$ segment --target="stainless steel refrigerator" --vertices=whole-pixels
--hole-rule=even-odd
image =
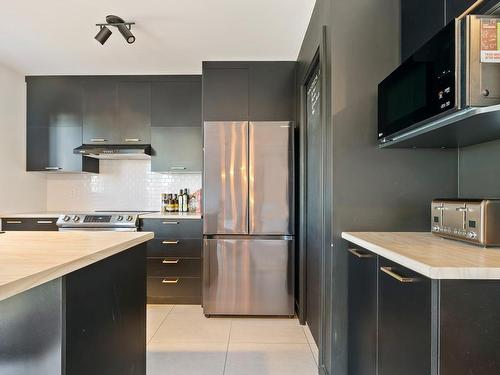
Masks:
[[[204,122],[204,174],[203,196],[204,218],[203,277],[203,307],[205,315],[294,315],[294,131],[292,122]]]

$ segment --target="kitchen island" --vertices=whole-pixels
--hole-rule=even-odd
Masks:
[[[4,232],[0,237],[0,375],[23,374],[145,374],[146,247],[145,242],[153,238],[153,233],[140,232]]]
[[[438,375],[491,375],[500,373],[500,248],[485,248],[457,241],[440,238],[430,233],[382,232],[345,232],[341,235],[348,243],[348,303],[349,361],[350,373],[376,374]]]

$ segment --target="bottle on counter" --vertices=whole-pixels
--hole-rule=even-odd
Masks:
[[[167,212],[167,197],[168,197],[166,193],[162,193],[161,196],[161,212],[163,213]]]
[[[172,193],[171,195],[170,193],[167,201],[167,212],[173,212],[174,206]]]
[[[182,202],[182,212],[188,212],[189,202],[189,198],[188,191],[187,187],[184,191]]]
[[[174,208],[173,212],[179,212],[179,203],[178,196],[176,193],[174,196]]]
[[[180,192],[178,198],[178,208],[179,206],[178,212],[183,212],[183,201],[184,197],[183,195],[184,193],[182,189],[180,189]]]

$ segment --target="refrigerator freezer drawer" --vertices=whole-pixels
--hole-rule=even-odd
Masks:
[[[214,315],[294,315],[294,309],[294,240],[250,238],[240,239],[219,239],[204,239],[204,265],[203,306],[205,314]]]

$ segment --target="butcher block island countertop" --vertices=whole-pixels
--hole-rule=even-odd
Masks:
[[[154,237],[153,233],[146,232],[33,232],[13,231],[0,234],[0,301],[37,286],[65,275],[150,240]]]
[[[485,248],[457,241],[440,238],[428,232],[342,232],[342,238],[352,243],[432,279],[466,279],[489,280],[500,280],[500,248]]]

